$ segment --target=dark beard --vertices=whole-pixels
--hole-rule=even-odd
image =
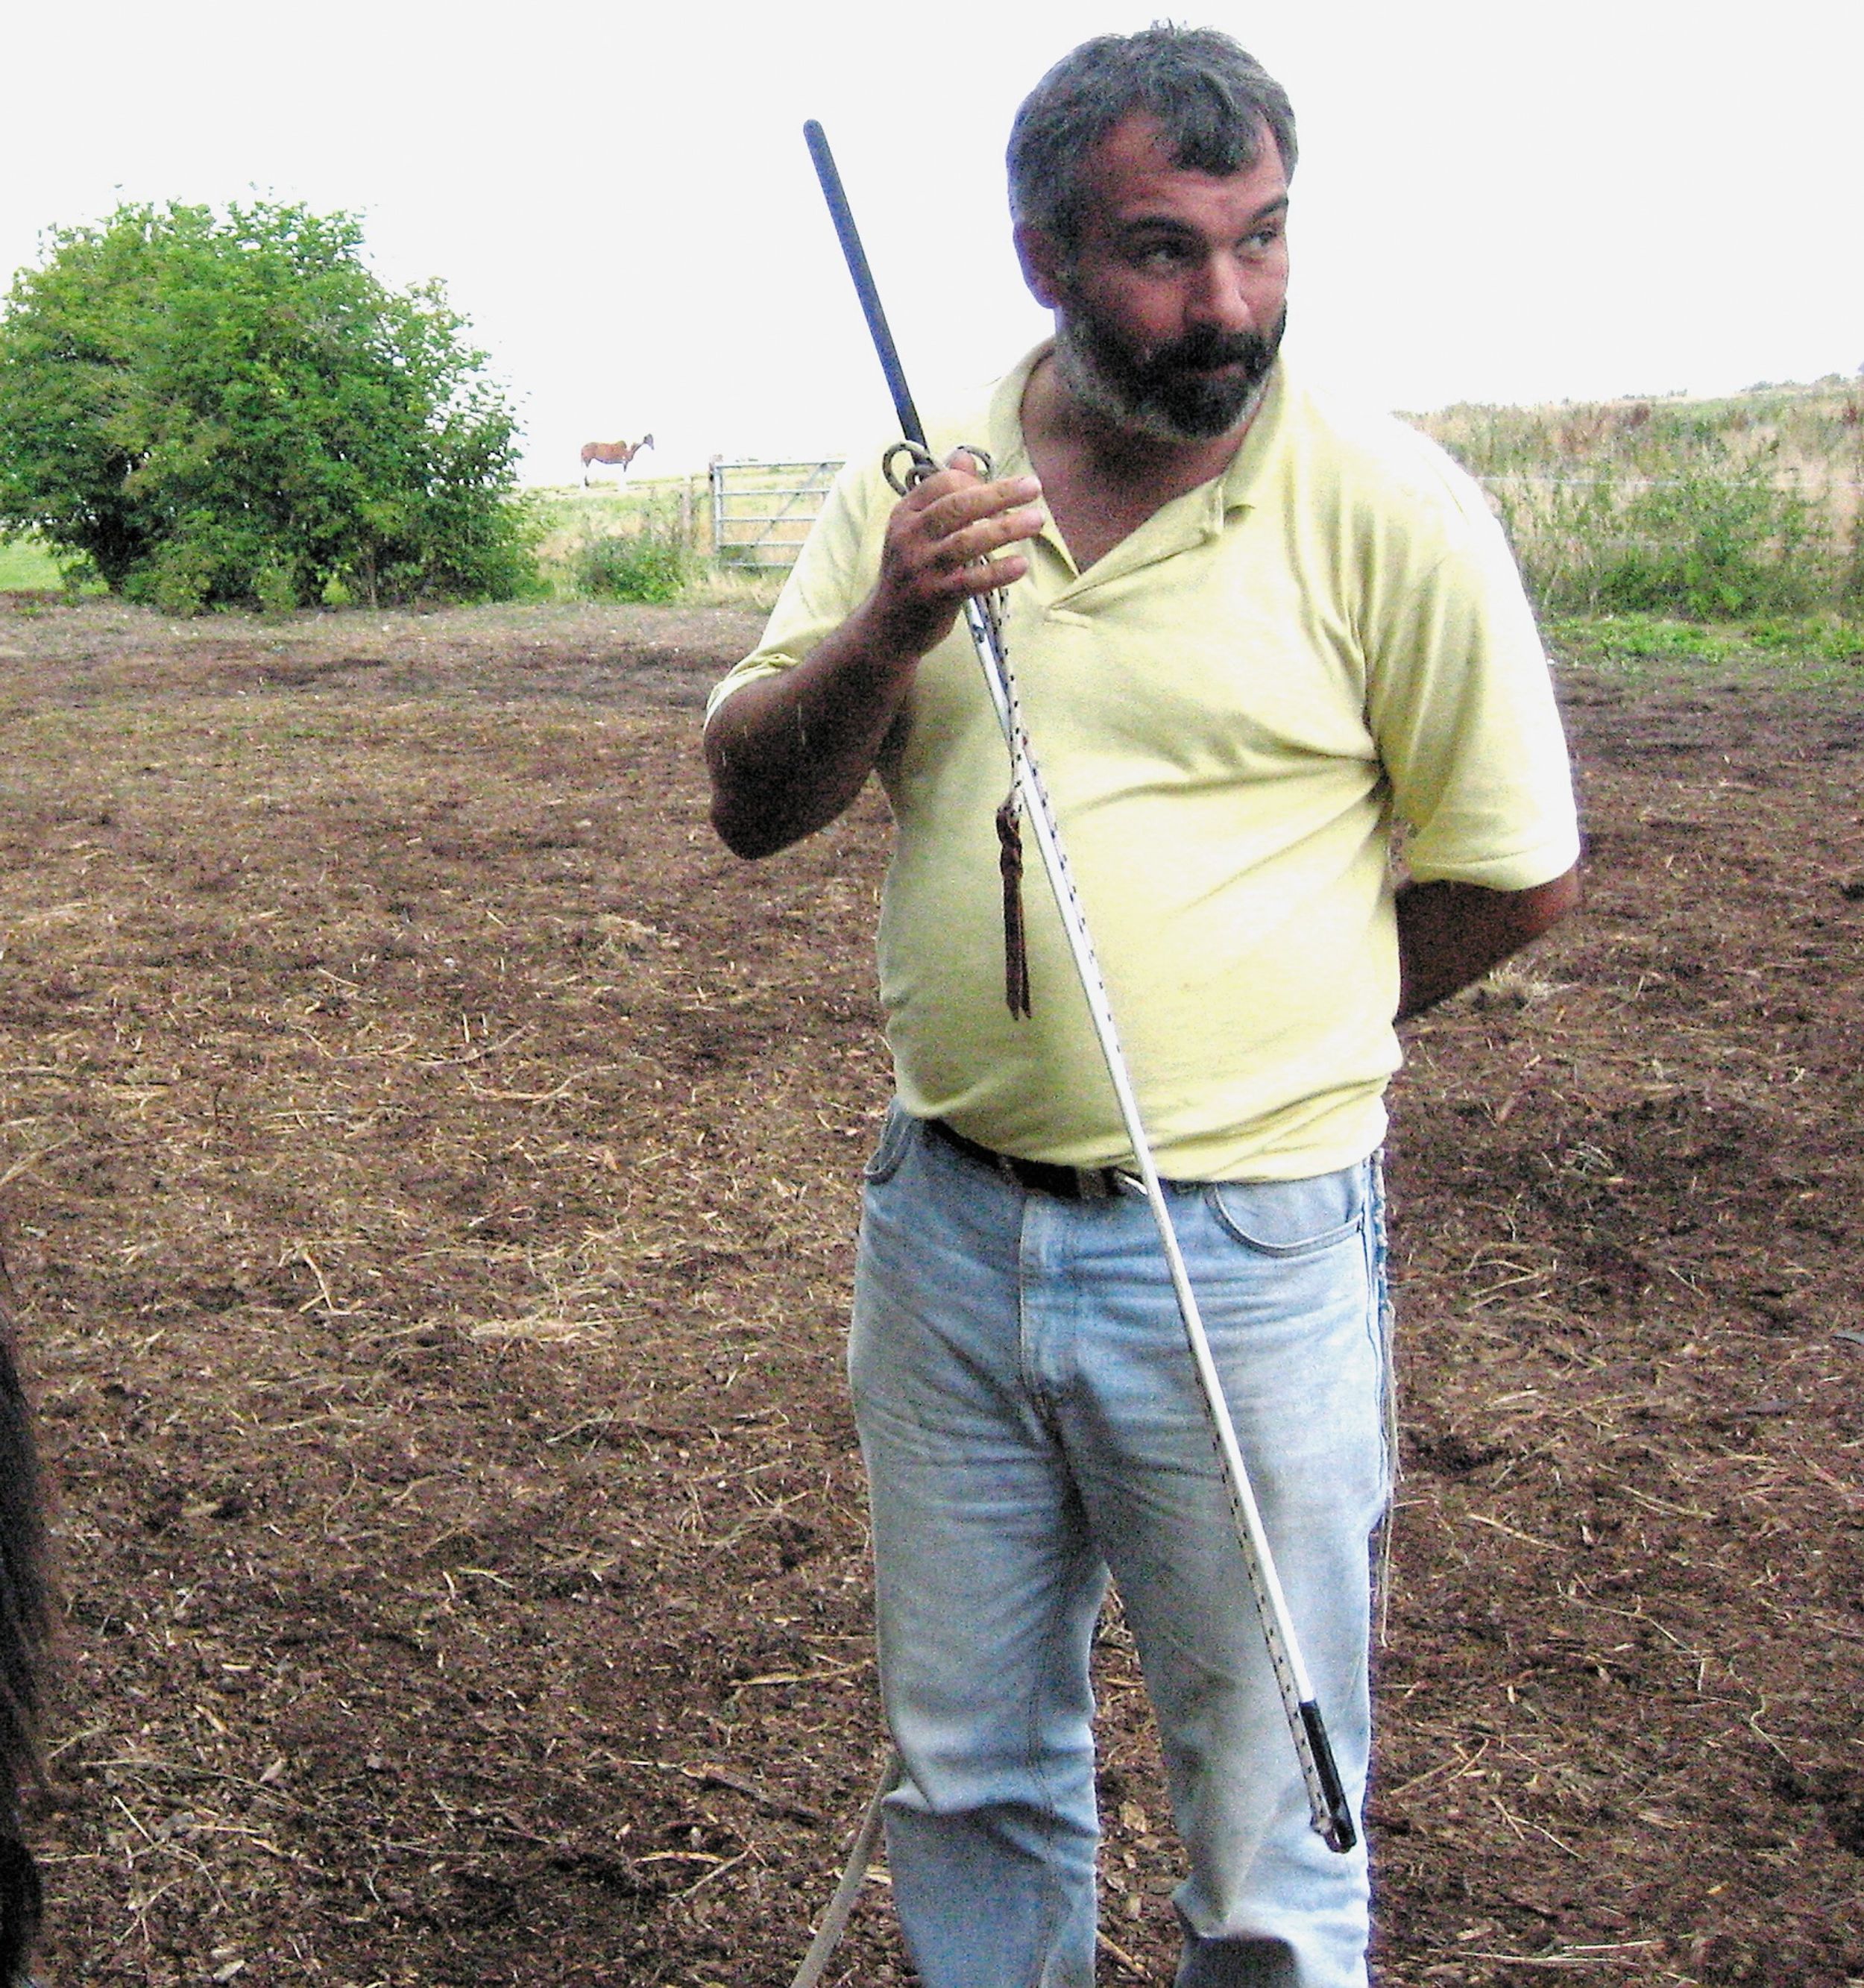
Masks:
[[[1238,425],[1259,404],[1285,330],[1285,307],[1271,331],[1228,334],[1204,329],[1149,353],[1133,349],[1089,312],[1067,308],[1058,317],[1055,350],[1059,377],[1078,402],[1121,431],[1173,443],[1214,440]],[[1234,365],[1239,370],[1216,377],[1207,369]]]

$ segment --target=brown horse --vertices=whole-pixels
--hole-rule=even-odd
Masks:
[[[586,486],[592,462],[619,467],[625,472],[633,459],[642,449],[653,447],[653,438],[650,433],[637,442],[587,442],[582,447],[582,482]]]

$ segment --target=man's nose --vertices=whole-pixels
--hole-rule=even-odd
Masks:
[[[1190,303],[1190,315],[1196,324],[1227,333],[1243,332],[1254,328],[1255,318],[1242,265],[1234,255],[1221,252],[1211,255],[1201,266],[1199,281]]]

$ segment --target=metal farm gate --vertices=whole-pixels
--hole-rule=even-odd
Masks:
[[[709,465],[713,554],[722,564],[783,571],[793,564],[841,461],[778,462],[718,459]]]

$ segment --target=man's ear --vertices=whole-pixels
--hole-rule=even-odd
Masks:
[[[1037,302],[1045,308],[1053,310],[1061,306],[1065,287],[1066,260],[1059,245],[1048,233],[1029,224],[1018,224],[1013,232],[1014,245],[1025,282]]]

